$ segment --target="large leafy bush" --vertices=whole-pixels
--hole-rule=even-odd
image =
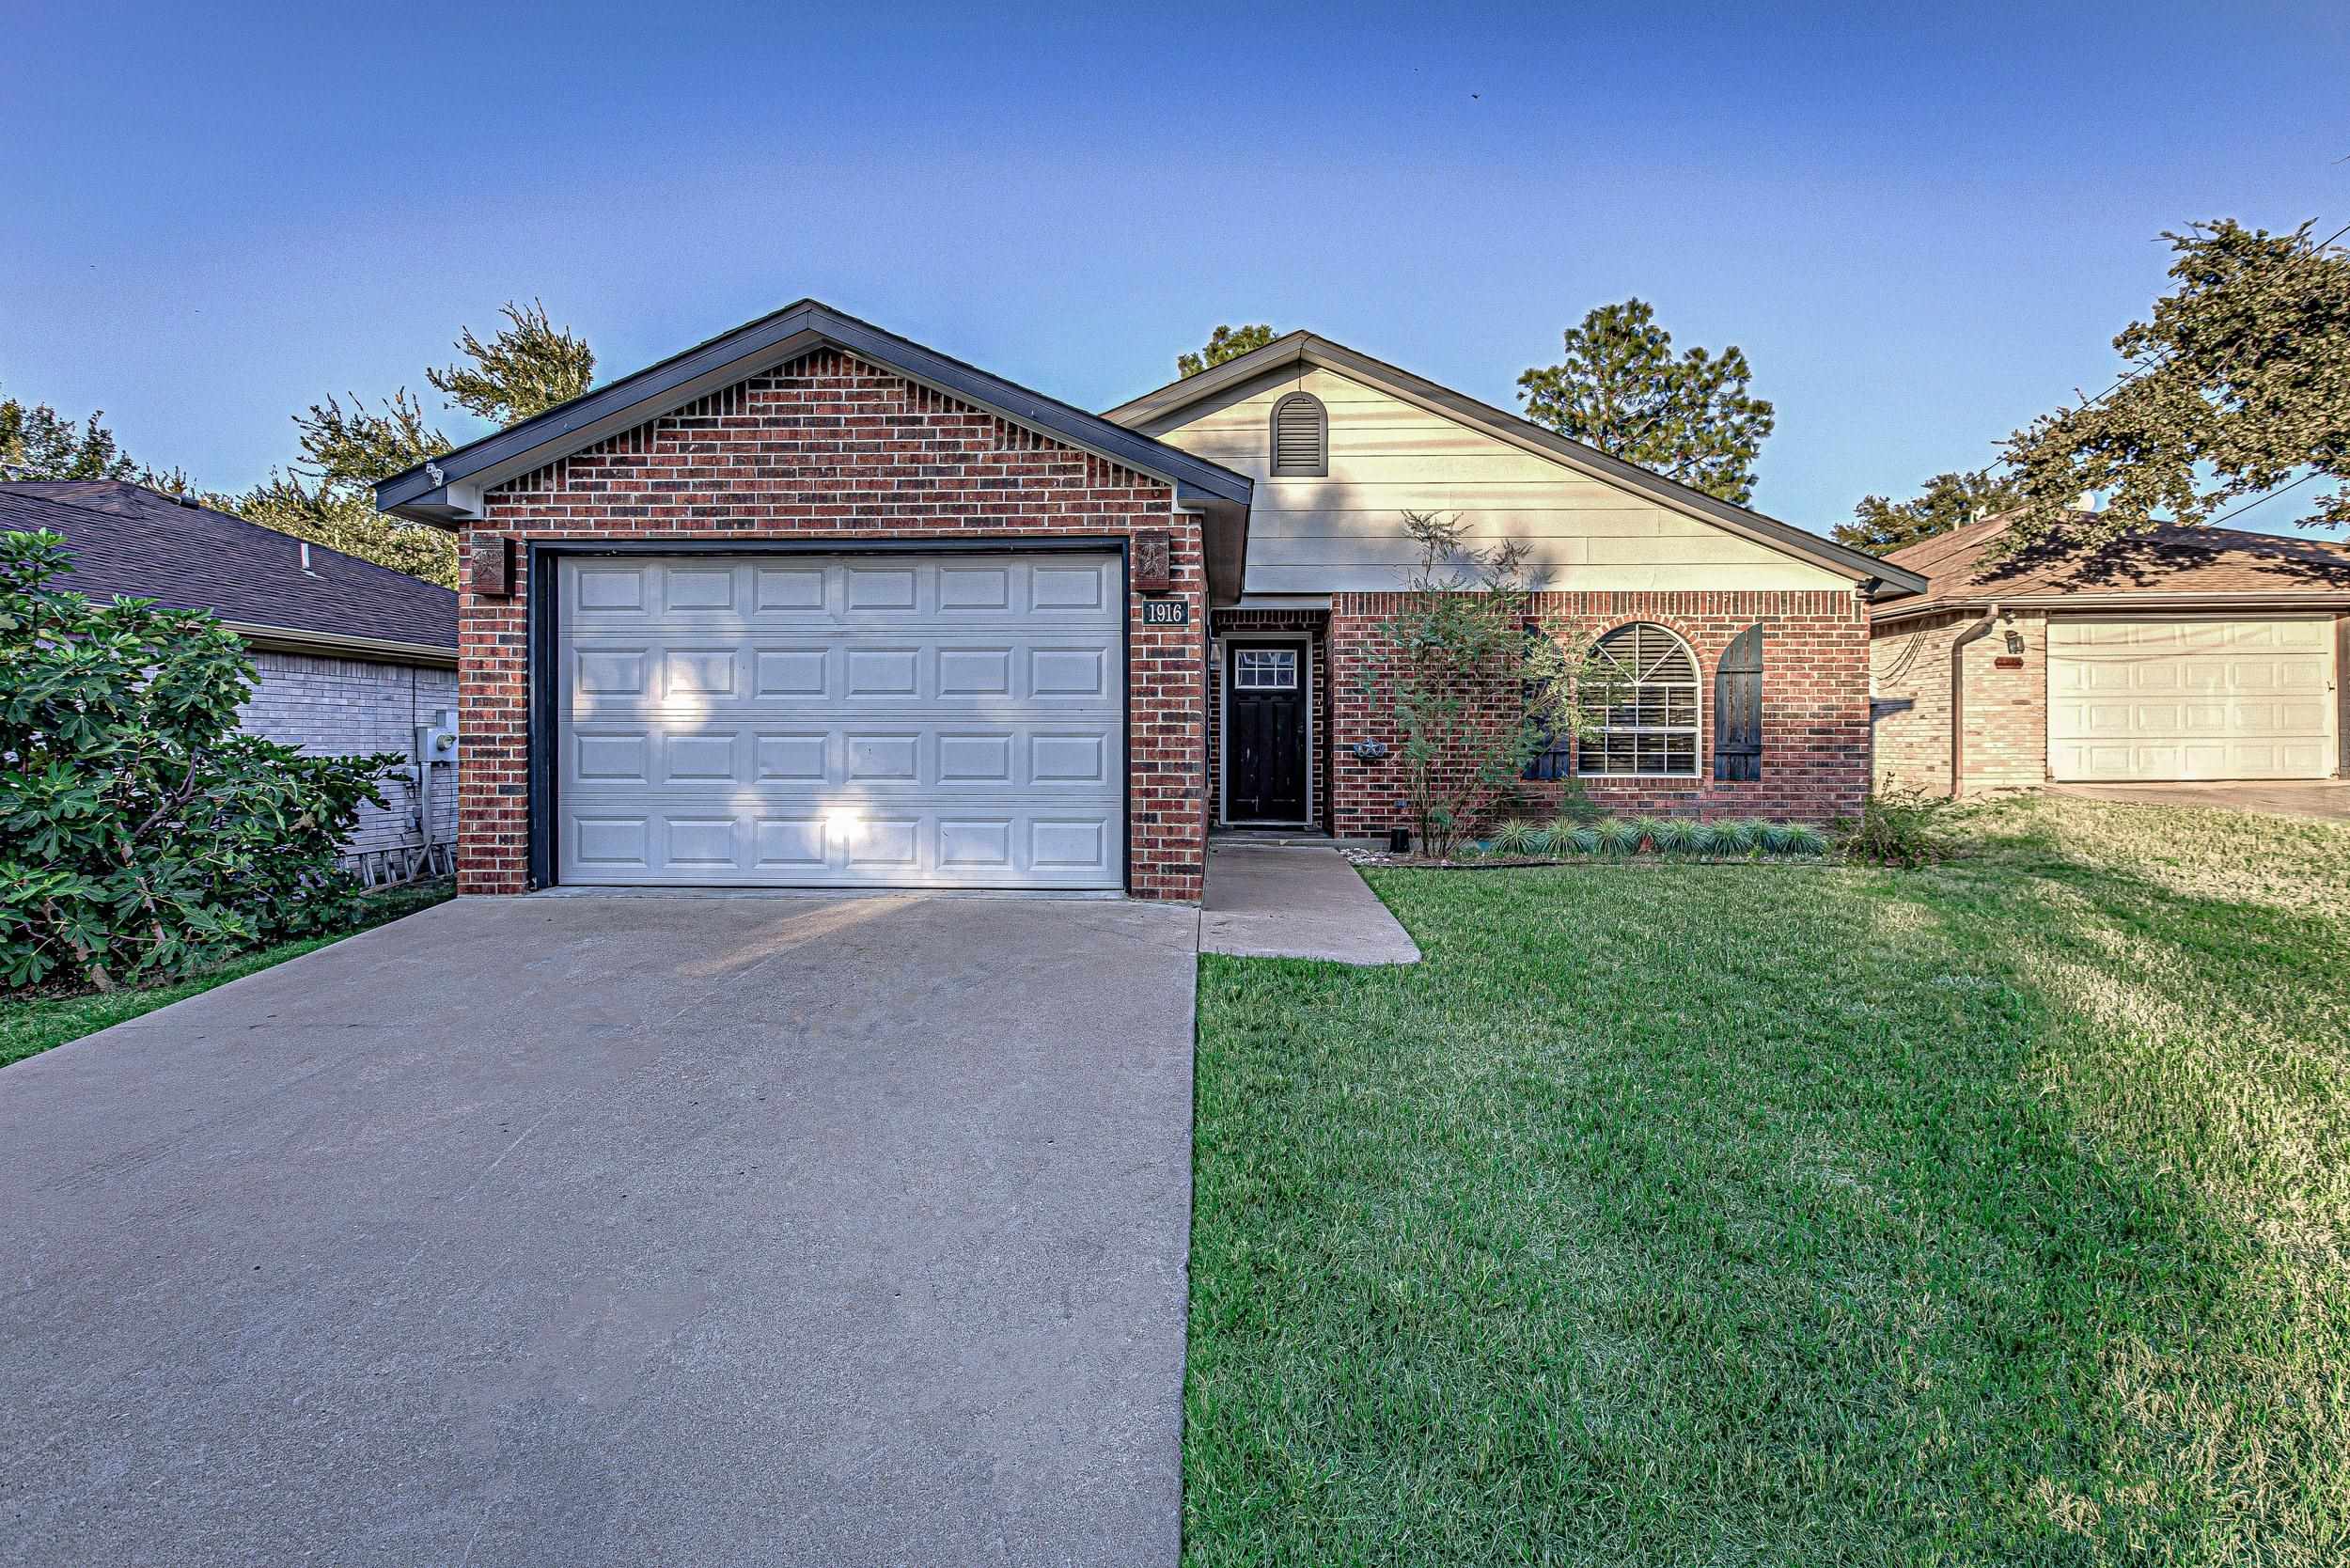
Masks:
[[[1428,854],[1442,859],[1454,854],[1467,835],[1516,792],[1527,765],[1557,734],[1588,732],[1591,722],[1577,702],[1576,664],[1555,635],[1535,628],[1524,541],[1511,541],[1486,550],[1473,548],[1461,516],[1405,511],[1402,517],[1418,557],[1398,608],[1374,625],[1371,650],[1357,677],[1358,691],[1373,708],[1390,711],[1400,741],[1396,758],[1403,803]]]
[[[238,707],[251,693],[255,670],[241,642],[205,612],[160,609],[149,601],[94,603],[50,586],[70,562],[56,534],[0,533],[0,983],[22,987],[66,972],[99,987],[200,967],[243,947],[334,928],[351,918],[360,886],[335,860],[363,802],[384,804],[376,783],[400,756],[318,757],[238,730]]]

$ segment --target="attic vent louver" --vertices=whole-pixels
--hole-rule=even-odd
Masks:
[[[1292,392],[1279,400],[1273,410],[1271,422],[1272,471],[1273,477],[1326,477],[1328,472],[1328,424],[1326,411],[1318,399],[1302,392]]]

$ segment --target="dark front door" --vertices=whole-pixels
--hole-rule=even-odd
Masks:
[[[1233,822],[1307,822],[1308,729],[1307,649],[1303,644],[1234,642],[1227,644],[1225,676],[1225,796],[1227,820]]]

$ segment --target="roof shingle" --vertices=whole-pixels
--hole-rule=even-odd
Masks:
[[[49,530],[65,536],[74,567],[57,585],[93,598],[133,597],[155,600],[168,608],[211,609],[224,620],[318,636],[381,640],[455,650],[457,594],[446,588],[320,545],[310,545],[310,572],[301,570],[301,541],[284,534],[124,481],[19,481],[0,483],[0,530]]]
[[[2096,550],[2031,549],[2006,559],[1986,559],[1986,550],[2011,525],[2008,518],[1995,516],[1888,554],[1886,559],[1928,578],[1927,592],[1885,607],[1875,619],[1902,619],[1928,610],[2061,599],[2069,607],[2094,608],[2106,599],[2140,603],[2151,596],[2180,598],[2308,597],[2312,606],[2350,603],[2350,546],[2314,539],[2273,536],[2208,526],[2163,525]]]

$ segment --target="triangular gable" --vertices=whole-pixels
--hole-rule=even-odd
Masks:
[[[1263,347],[1107,411],[1104,416],[1127,427],[1167,432],[1185,413],[1213,399],[1227,398],[1287,368],[1317,368],[1366,386],[1587,478],[1628,493],[1676,514],[1716,528],[1854,584],[1867,586],[1876,600],[1893,599],[1924,590],[1925,579],[1911,572],[1747,509],[1724,502],[1480,401],[1308,332],[1294,332]]]
[[[1026,427],[1177,486],[1179,504],[1245,512],[1251,489],[1246,478],[1084,411],[1043,396],[814,302],[803,301],[383,481],[375,486],[378,509],[415,521],[448,525],[478,516],[481,494],[824,346],[834,348]]]

